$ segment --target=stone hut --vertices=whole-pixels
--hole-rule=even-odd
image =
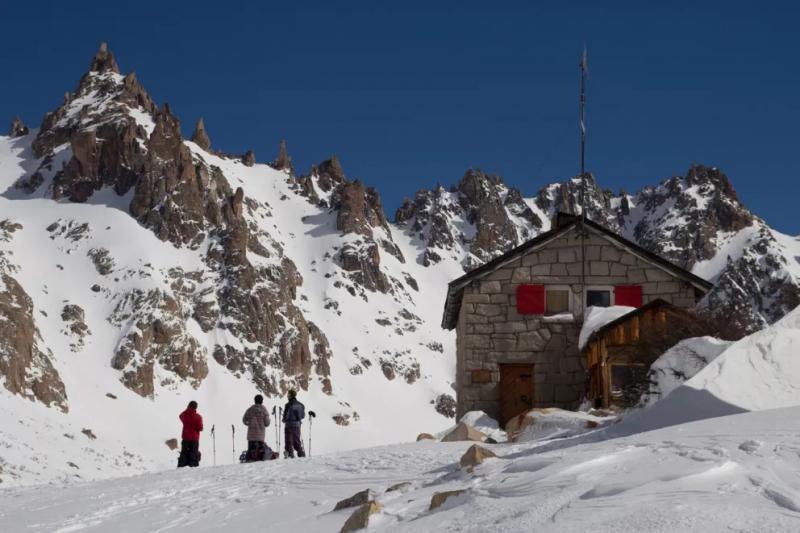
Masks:
[[[589,306],[625,305],[637,308],[658,299],[682,309],[691,309],[711,288],[711,284],[594,222],[570,215],[558,214],[553,229],[450,282],[441,326],[457,332],[457,417],[471,410],[482,410],[502,423],[532,407],[577,408],[589,392],[588,360],[577,345],[585,311]]]

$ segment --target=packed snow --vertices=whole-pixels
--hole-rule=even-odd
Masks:
[[[358,450],[301,460],[187,469],[77,485],[67,490],[51,486],[0,490],[0,531],[108,531],[131,532],[174,531],[268,531],[327,532],[339,530],[353,510],[332,511],[336,502],[370,487],[384,508],[370,519],[369,531],[418,532],[587,532],[665,532],[796,531],[800,518],[800,462],[797,436],[800,432],[800,408],[794,407],[707,420],[590,444],[568,439],[508,445],[485,445],[498,455],[471,471],[459,468],[458,459],[471,443],[423,442]],[[466,490],[431,512],[428,507],[434,492]],[[409,481],[400,490],[386,491],[390,486]]]

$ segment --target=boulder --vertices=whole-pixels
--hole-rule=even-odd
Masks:
[[[576,435],[601,426],[607,421],[602,418],[590,413],[571,411],[555,408],[533,408],[509,420],[505,428],[509,441],[516,442],[522,438],[526,439]]]
[[[369,501],[361,506],[353,512],[342,527],[339,533],[344,533],[358,530],[366,528],[369,524],[369,517],[372,515],[380,512],[382,508],[381,504],[375,501]]]
[[[436,440],[436,438],[432,435],[428,433],[421,433],[417,436],[416,441],[418,442],[424,440]]]
[[[473,441],[482,442],[487,436],[473,427],[463,422],[459,422],[454,429],[441,439],[442,442]]]
[[[457,489],[457,490],[438,492],[434,493],[429,506],[429,510],[433,510],[441,506],[446,502],[448,498],[458,496],[467,492],[467,489]]]
[[[461,467],[473,467],[483,463],[486,459],[490,458],[497,457],[493,452],[476,444],[468,449],[460,459],[460,463]]]
[[[402,493],[411,488],[413,484],[407,481],[405,482],[401,482],[393,485],[388,488],[385,492],[398,492]]]
[[[335,505],[334,511],[336,511],[347,508],[363,505],[373,500],[376,495],[371,489],[366,489],[359,492],[350,497],[340,501]]]

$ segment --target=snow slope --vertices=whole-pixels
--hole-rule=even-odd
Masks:
[[[177,531],[268,531],[327,532],[339,530],[351,511],[331,512],[336,502],[368,487],[378,492],[383,511],[371,519],[369,531],[418,532],[586,532],[666,532],[795,531],[800,520],[800,458],[797,437],[800,432],[800,408],[793,407],[695,422],[622,438],[584,444],[569,440],[490,446],[499,456],[468,472],[459,469],[457,460],[470,443],[425,442],[360,450],[302,460],[172,471],[76,485],[67,490],[49,486],[0,490],[0,531],[105,531],[128,532]],[[436,491],[467,490],[432,512],[428,510],[430,499]],[[402,481],[412,483],[401,491],[386,492],[387,488]]]
[[[119,382],[120,373],[109,362],[126,331],[108,321],[126,294],[135,290],[170,290],[170,269],[203,270],[205,247],[192,251],[161,240],[127,213],[129,199],[105,190],[94,195],[90,203],[80,204],[26,196],[0,195],[0,219],[21,224],[8,243],[0,243],[13,267],[13,275],[33,299],[36,324],[66,388],[70,412],[65,414],[22,399],[0,387],[0,479],[4,485],[91,479],[170,468],[177,458],[164,441],[181,436],[177,415],[192,398],[198,401],[207,426],[200,444],[205,463],[211,464],[213,454],[209,429],[217,426],[217,463],[231,462],[232,424],[235,429],[236,455],[246,445],[240,417],[258,391],[246,377],[238,378],[209,357],[216,343],[239,343],[220,329],[206,333],[189,317],[186,330],[200,343],[208,361],[209,373],[197,389],[164,371],[153,400],[139,396]],[[385,269],[408,272],[418,283],[420,291],[391,295],[374,292],[362,299],[333,284],[341,269],[331,258],[344,239],[335,228],[335,215],[308,202],[291,188],[287,175],[263,164],[248,168],[239,162],[210,155],[186,141],[195,154],[222,168],[233,187],[243,186],[246,196],[269,206],[269,216],[252,221],[279,243],[305,278],[296,298],[305,315],[327,334],[334,355],[330,361],[333,392],[327,396],[315,380],[301,400],[318,413],[314,429],[314,450],[324,452],[413,440],[420,431],[439,431],[452,423],[432,408],[437,394],[452,393],[450,382],[454,373],[453,334],[438,327],[444,292],[439,289],[462,270],[455,261],[433,271],[412,261],[401,265],[388,253],[382,258]],[[29,145],[36,131],[23,138],[0,137],[0,191],[13,191],[12,184],[34,170]],[[80,340],[70,333],[60,315],[67,302],[82,307],[90,334]],[[402,376],[388,381],[379,364],[384,358],[401,365],[419,365],[419,378],[411,385]],[[114,262],[111,274],[100,275],[88,254],[90,249],[107,249]],[[414,245],[401,234],[394,239],[407,257],[415,257]],[[409,309],[416,318],[401,320],[399,312]],[[393,327],[377,327],[376,318],[386,318]],[[282,405],[283,399],[269,398],[267,406]],[[275,442],[271,427],[267,434],[271,446]],[[85,437],[82,430],[89,429],[96,438]],[[60,229],[47,230],[56,221]],[[337,309],[326,305],[335,300]]]

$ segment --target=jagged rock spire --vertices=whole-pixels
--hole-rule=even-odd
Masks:
[[[205,151],[210,152],[211,147],[211,143],[208,135],[205,129],[204,124],[203,118],[202,117],[197,120],[195,130],[191,137],[191,141],[195,143],[199,146]]]
[[[254,152],[252,150],[248,150],[241,158],[242,162],[245,166],[251,167],[255,165],[256,161]]]
[[[285,140],[281,139],[279,147],[279,153],[276,159],[271,162],[270,165],[277,170],[284,170],[293,171],[291,159],[287,152]]]
[[[119,68],[114,58],[113,53],[108,50],[107,43],[102,42],[98,51],[94,57],[90,66],[90,71],[101,72],[111,71],[119,74],[120,72]]]
[[[8,136],[13,137],[19,137],[27,135],[29,133],[29,129],[21,120],[18,116],[14,118],[11,124],[8,132]]]

